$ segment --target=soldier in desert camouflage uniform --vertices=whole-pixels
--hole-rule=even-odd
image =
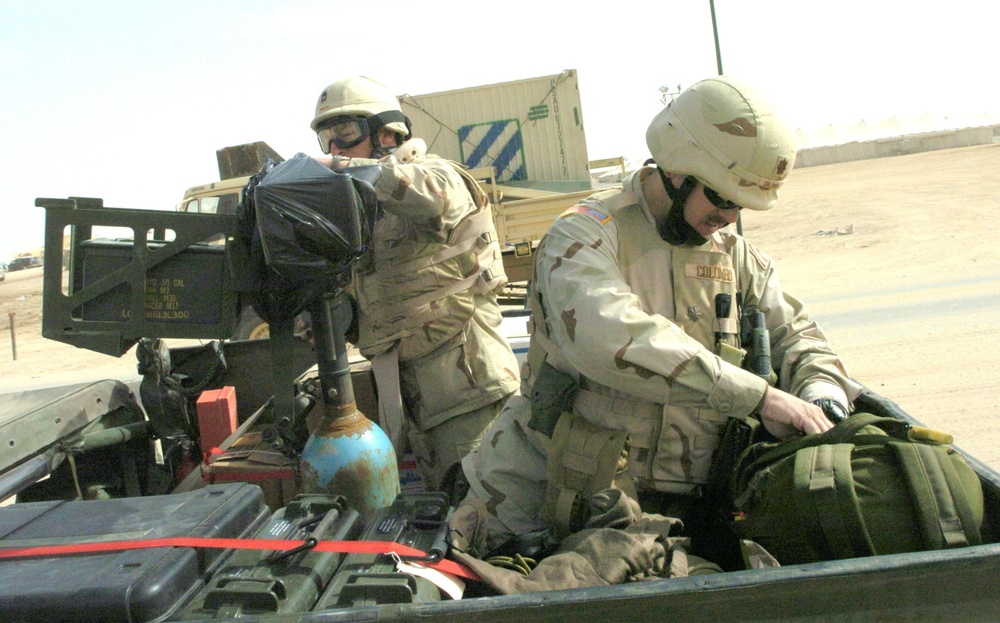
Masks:
[[[408,440],[428,489],[440,489],[447,475],[458,472],[460,459],[478,443],[481,435],[517,387],[517,363],[512,350],[499,331],[501,315],[495,292],[506,282],[489,203],[481,188],[456,164],[426,153],[422,140],[410,138],[410,126],[395,97],[383,85],[364,77],[354,77],[332,83],[321,93],[311,125],[327,158],[317,159],[333,169],[377,164],[380,174],[374,185],[382,211],[374,226],[372,248],[355,268],[353,289],[357,299],[358,331],[357,348],[372,362],[379,394],[380,420],[399,454]]]
[[[823,409],[845,413],[861,387],[852,382],[819,327],[808,318],[802,304],[782,290],[772,260],[726,226],[736,222],[740,208],[767,210],[777,205],[777,191],[793,167],[795,153],[790,134],[760,95],[735,80],[723,77],[699,81],[654,117],[645,137],[653,158],[624,182],[623,189],[597,193],[557,218],[539,247],[529,300],[533,327],[527,364],[522,371],[522,396],[515,396],[463,464],[471,489],[454,521],[479,551],[488,551],[511,536],[538,530],[560,519],[560,484],[548,481],[553,467],[549,449],[560,445],[560,470],[585,478],[601,470],[592,456],[609,437],[580,436],[582,430],[628,431],[627,468],[644,510],[690,519],[707,482],[712,456],[725,420],[758,414],[770,432],[778,436],[826,431],[831,425]],[[739,366],[737,302],[744,308],[762,311],[766,319],[773,364],[780,380],[778,388]],[[572,440],[559,439],[565,422],[583,419],[590,428],[577,426]],[[733,303],[726,317],[716,318],[714,300],[721,293]],[[564,399],[557,427],[544,416],[546,406]]]

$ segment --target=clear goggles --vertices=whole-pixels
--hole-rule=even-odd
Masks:
[[[370,136],[369,126],[365,117],[340,117],[333,120],[317,130],[318,141],[324,154],[329,154],[331,143],[341,150],[348,149],[357,145]]]

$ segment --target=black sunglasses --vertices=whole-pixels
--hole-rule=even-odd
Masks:
[[[705,196],[714,207],[724,210],[738,209],[742,211],[742,207],[736,203],[722,198],[718,193],[709,187],[703,184],[703,191]]]

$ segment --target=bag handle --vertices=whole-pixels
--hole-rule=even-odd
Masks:
[[[867,413],[856,413],[822,434],[806,435],[767,444],[769,447],[761,453],[759,447],[755,452],[750,452],[754,445],[742,452],[736,466],[736,474],[755,473],[759,467],[792,455],[801,449],[814,446],[850,442],[857,433],[866,426],[875,426],[884,431],[899,426],[906,426],[905,422],[892,418],[879,416]],[[744,483],[739,483],[741,488]]]

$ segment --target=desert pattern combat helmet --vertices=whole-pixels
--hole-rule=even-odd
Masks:
[[[318,133],[326,126],[336,120],[347,118],[358,118],[366,120],[368,127],[373,133],[383,126],[400,135],[405,139],[410,137],[410,127],[397,99],[384,84],[363,76],[356,76],[334,82],[326,87],[321,93],[317,101],[314,117],[311,123],[311,128]],[[328,145],[324,146],[321,140],[321,146],[327,151]]]
[[[700,81],[685,90],[655,116],[646,132],[646,142],[654,161],[663,171],[692,176],[728,200],[749,209],[768,210],[776,206],[779,189],[794,165],[795,147],[793,134],[776,115],[771,105],[759,92],[731,77],[721,76]]]

